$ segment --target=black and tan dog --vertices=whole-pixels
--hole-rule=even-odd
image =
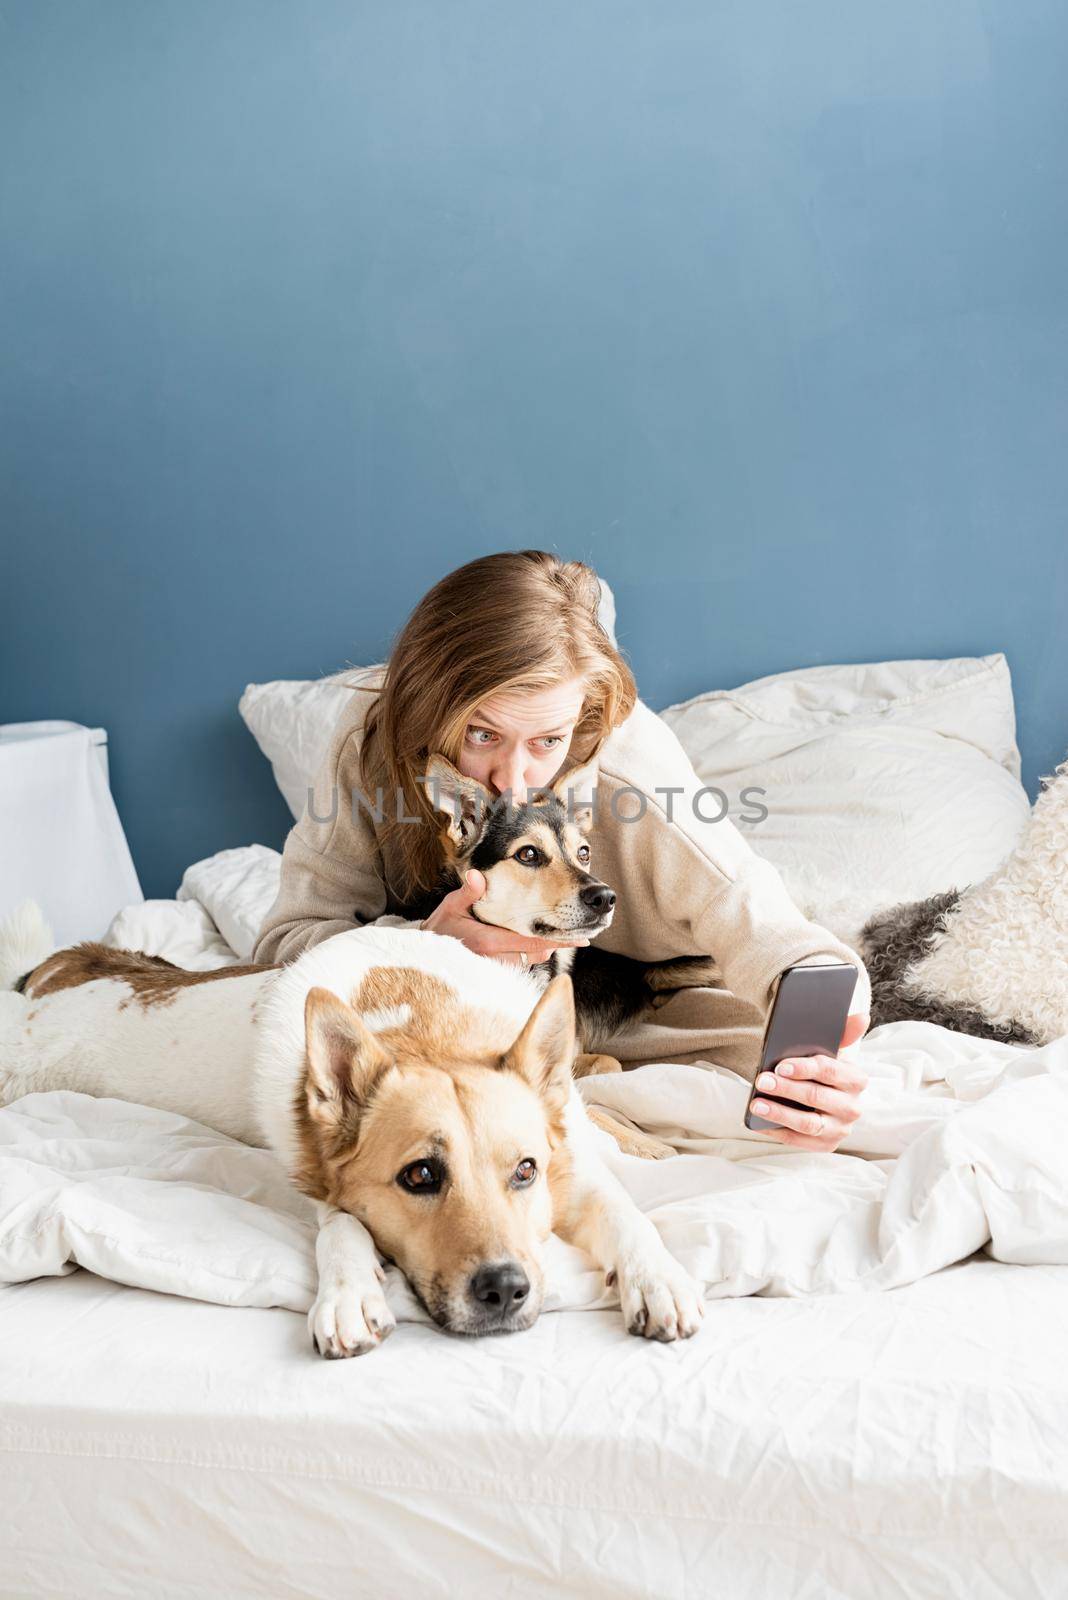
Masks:
[[[525,798],[493,794],[478,781],[464,776],[438,752],[427,763],[428,792],[444,818],[441,839],[446,860],[440,892],[457,888],[467,870],[478,869],[486,879],[486,893],[469,908],[476,920],[551,942],[556,937],[597,939],[612,923],[617,897],[614,890],[594,875],[588,833],[594,815],[589,793],[596,774],[589,767],[563,775]],[[712,957],[680,957],[646,963],[591,945],[558,948],[547,961],[529,969],[545,988],[559,972],[568,972],[572,979],[579,1051],[574,1076],[621,1070],[619,1060],[601,1050],[604,1044],[682,989],[711,984],[715,965]],[[595,1113],[626,1151],[653,1157],[675,1153],[661,1142]]]

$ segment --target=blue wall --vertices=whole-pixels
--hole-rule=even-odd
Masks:
[[[616,588],[622,642],[651,705],[800,664],[1007,651],[1030,787],[1068,747],[1068,183],[1068,9],[1061,0],[538,0],[92,0],[0,0],[0,192],[5,259],[0,307],[0,478],[4,532],[0,720],[65,716],[109,727],[114,789],[147,894],[170,895],[190,860],[255,838],[280,846],[289,819],[235,706],[247,680],[316,674],[382,656],[408,610],[438,575],[480,552],[536,544],[592,559]]]

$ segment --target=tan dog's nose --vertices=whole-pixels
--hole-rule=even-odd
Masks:
[[[505,1313],[518,1310],[530,1293],[530,1281],[517,1262],[507,1261],[499,1264],[485,1264],[471,1277],[469,1291],[473,1299],[488,1309]]]

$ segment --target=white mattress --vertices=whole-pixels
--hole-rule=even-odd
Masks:
[[[117,1286],[86,1273],[0,1289],[0,1595],[64,1597],[405,1597],[730,1597],[958,1597],[1062,1597],[1068,1587],[1068,1270],[973,1261],[887,1294],[803,1299],[744,1298],[711,1305],[701,1334],[684,1346],[651,1345],[623,1335],[616,1312],[559,1312],[521,1336],[469,1342],[409,1323],[369,1359],[327,1364],[310,1356],[303,1317],[289,1311],[227,1308]]]

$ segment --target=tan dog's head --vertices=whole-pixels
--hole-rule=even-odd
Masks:
[[[485,1028],[464,1027],[475,1015],[461,1007],[450,1018],[436,1014],[430,1026],[369,1029],[354,1009],[323,987],[310,990],[305,1009],[307,1068],[298,1099],[304,1161],[301,1187],[361,1219],[383,1253],[394,1260],[436,1323],[452,1332],[473,1334],[522,1330],[537,1320],[543,1297],[542,1248],[554,1221],[549,1167],[557,1184],[566,1175],[563,1120],[575,1050],[574,1008],[570,977],[562,973],[549,985],[517,1037],[503,1051],[485,1047]],[[440,1042],[467,1032],[471,1048],[457,1051]],[[447,1010],[450,991],[443,984],[441,1003]],[[410,974],[415,986],[428,975]]]
[[[477,780],[463,776],[441,753],[434,753],[427,763],[428,792],[438,810],[447,817],[440,836],[447,866],[459,884],[466,869],[477,868],[486,878],[486,893],[471,906],[471,915],[480,921],[549,940],[555,935],[595,938],[611,924],[617,895],[589,871],[591,852],[586,836],[594,814],[588,795],[597,772],[593,765],[563,775],[528,797],[493,794]]]

